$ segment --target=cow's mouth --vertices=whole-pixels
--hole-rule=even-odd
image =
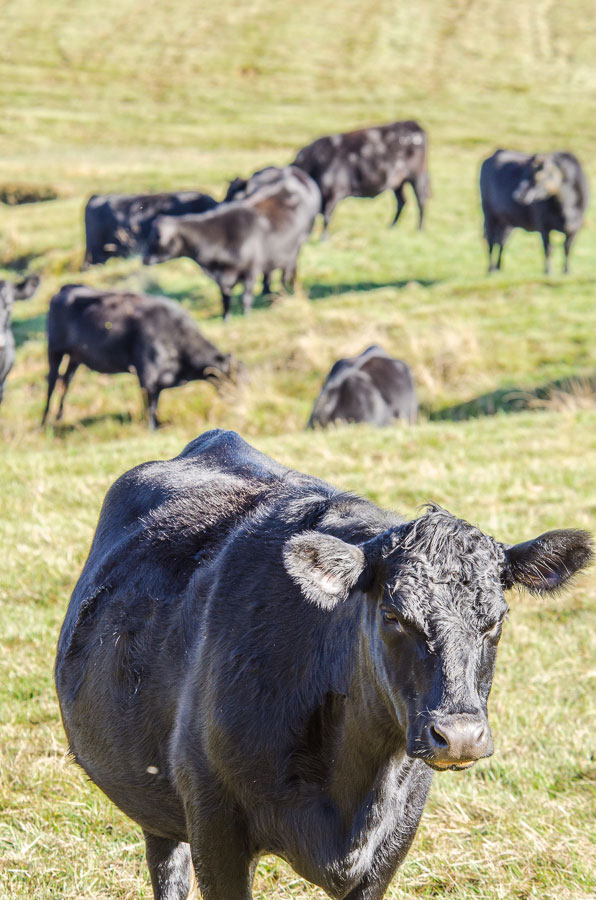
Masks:
[[[464,760],[459,762],[442,760],[438,761],[425,760],[430,767],[438,771],[447,771],[445,770],[459,771],[471,768],[477,760],[471,759],[473,760]]]

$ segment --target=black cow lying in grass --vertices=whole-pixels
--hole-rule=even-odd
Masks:
[[[85,224],[86,242],[85,265],[103,263],[112,257],[120,257],[143,252],[154,219],[160,215],[176,216],[207,211],[217,206],[217,202],[210,195],[191,191],[130,195],[119,194],[93,195],[87,203],[85,210]]]
[[[314,405],[307,427],[326,426],[337,421],[352,422],[364,422],[379,426],[386,426],[399,417],[410,423],[416,422],[418,407],[411,370],[405,362],[391,358],[380,346],[371,346],[357,357],[342,359],[334,364]]]
[[[531,155],[509,150],[498,150],[482,164],[480,176],[481,199],[484,216],[484,227],[489,256],[489,272],[501,268],[503,249],[506,241],[514,227],[541,234],[545,256],[545,273],[549,274],[550,260],[550,232],[554,230],[565,234],[564,251],[564,272],[568,273],[568,259],[571,245],[582,224],[588,201],[588,187],[585,175],[577,158],[569,152],[558,152]],[[497,262],[493,264],[493,249],[498,246]]]
[[[289,167],[264,171],[277,173],[260,181],[249,181],[241,199],[221,204],[216,210],[199,215],[176,218],[162,217],[154,222],[144,260],[144,264],[154,264],[180,257],[187,257],[197,262],[208,276],[215,280],[221,290],[224,319],[229,313],[231,292],[236,284],[242,282],[244,287],[242,298],[243,308],[246,313],[252,308],[255,281],[262,273],[267,291],[271,273],[280,267],[284,284],[290,288],[294,281],[298,255],[312,228],[320,206],[320,196],[316,184],[301,170]]]
[[[322,196],[322,211],[324,222],[323,237],[325,237],[331,216],[338,202],[349,196],[373,198],[386,190],[394,191],[397,202],[397,209],[392,225],[396,224],[405,204],[404,185],[410,183],[413,189],[419,206],[419,228],[422,228],[425,204],[429,194],[429,178],[426,163],[427,139],[425,131],[415,121],[400,121],[392,124],[322,137],[300,150],[293,163],[310,175],[318,185]]]
[[[83,285],[65,285],[51,300],[48,318],[48,355],[49,365],[47,402],[42,420],[45,424],[63,356],[68,355],[69,361],[62,378],[64,387],[57,418],[61,418],[66,394],[74,373],[81,363],[98,372],[110,373],[135,372],[147,402],[150,429],[158,426],[156,411],[161,390],[199,379],[217,381],[232,374],[232,361],[230,355],[220,353],[217,348],[203,337],[190,315],[169,299],[123,292],[97,290]]]
[[[15,343],[11,328],[11,319],[14,302],[28,299],[33,296],[41,281],[37,275],[31,275],[18,285],[5,280],[0,280],[0,404],[2,401],[5,381],[14,363],[15,355]]]
[[[464,769],[494,752],[486,711],[501,630],[508,608],[503,592],[516,584],[537,592],[556,590],[592,559],[590,536],[582,531],[553,531],[515,547],[505,545],[434,505],[410,523],[318,479],[289,470],[250,447],[234,432],[210,431],[191,442],[175,460],[142,464],[121,477],[107,493],[89,557],[73,594],[59,640],[55,672],[62,717],[72,754],[89,776],[144,831],[155,900],[184,900],[190,887],[192,864],[203,898],[250,900],[255,861],[264,853],[275,852],[336,900],[379,900],[415,836],[434,770]]]

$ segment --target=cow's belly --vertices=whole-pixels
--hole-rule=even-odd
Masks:
[[[166,741],[151,740],[151,735],[146,734],[139,740],[139,729],[130,729],[122,722],[116,735],[109,723],[97,718],[93,725],[83,721],[76,711],[64,715],[64,724],[73,756],[89,777],[123,812],[149,832],[176,840],[186,840],[186,824],[183,806],[171,779],[168,764],[163,755]]]

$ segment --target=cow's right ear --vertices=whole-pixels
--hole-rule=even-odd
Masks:
[[[331,609],[346,598],[357,583],[366,566],[365,554],[360,546],[350,544],[330,535],[314,531],[306,531],[289,539],[283,549],[283,557],[286,570],[292,579],[297,583],[308,600],[325,609]]]
[[[533,540],[505,548],[505,564],[501,576],[504,589],[519,585],[538,594],[557,590],[578,572],[593,562],[594,557],[592,537],[588,532],[577,530],[558,530],[545,533]]]

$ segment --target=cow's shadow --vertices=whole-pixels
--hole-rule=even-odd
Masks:
[[[38,253],[27,253],[12,259],[2,264],[2,269],[17,275],[21,275],[28,271],[31,263],[38,258]]]
[[[62,422],[50,421],[43,428],[51,428],[55,437],[59,438],[67,436],[74,433],[83,431],[91,426],[113,422],[119,425],[128,425],[138,421],[137,417],[133,418],[133,415],[129,412],[115,412],[105,413],[93,416],[86,416],[71,422]]]
[[[400,280],[374,282],[376,281],[367,281],[333,284],[326,284],[316,283],[306,287],[309,299],[315,301],[342,294],[356,292],[367,292],[384,288],[392,288],[400,290],[412,285],[417,285],[421,287],[431,287],[439,282],[439,279],[424,279],[412,278]]]
[[[190,291],[183,289],[166,291],[157,289],[152,284],[149,288],[145,287],[143,292],[150,295],[164,296],[176,302],[200,319],[212,321],[222,320],[222,303],[219,297],[215,300],[197,291]],[[272,293],[263,295],[258,288],[253,300],[252,310],[256,311],[269,308],[278,302],[293,295],[281,289],[273,289]],[[229,314],[231,318],[244,316],[241,300],[242,289],[236,288],[232,294]]]
[[[460,421],[503,413],[508,414],[545,409],[550,406],[559,408],[565,405],[566,397],[570,404],[580,405],[584,399],[590,399],[596,406],[596,373],[577,376],[573,376],[550,381],[536,388],[511,387],[503,388],[481,395],[466,402],[441,409],[428,411],[428,418],[432,421]]]
[[[47,313],[41,313],[25,319],[13,319],[11,323],[11,328],[15,342],[17,349],[29,340],[45,339],[46,327]]]

